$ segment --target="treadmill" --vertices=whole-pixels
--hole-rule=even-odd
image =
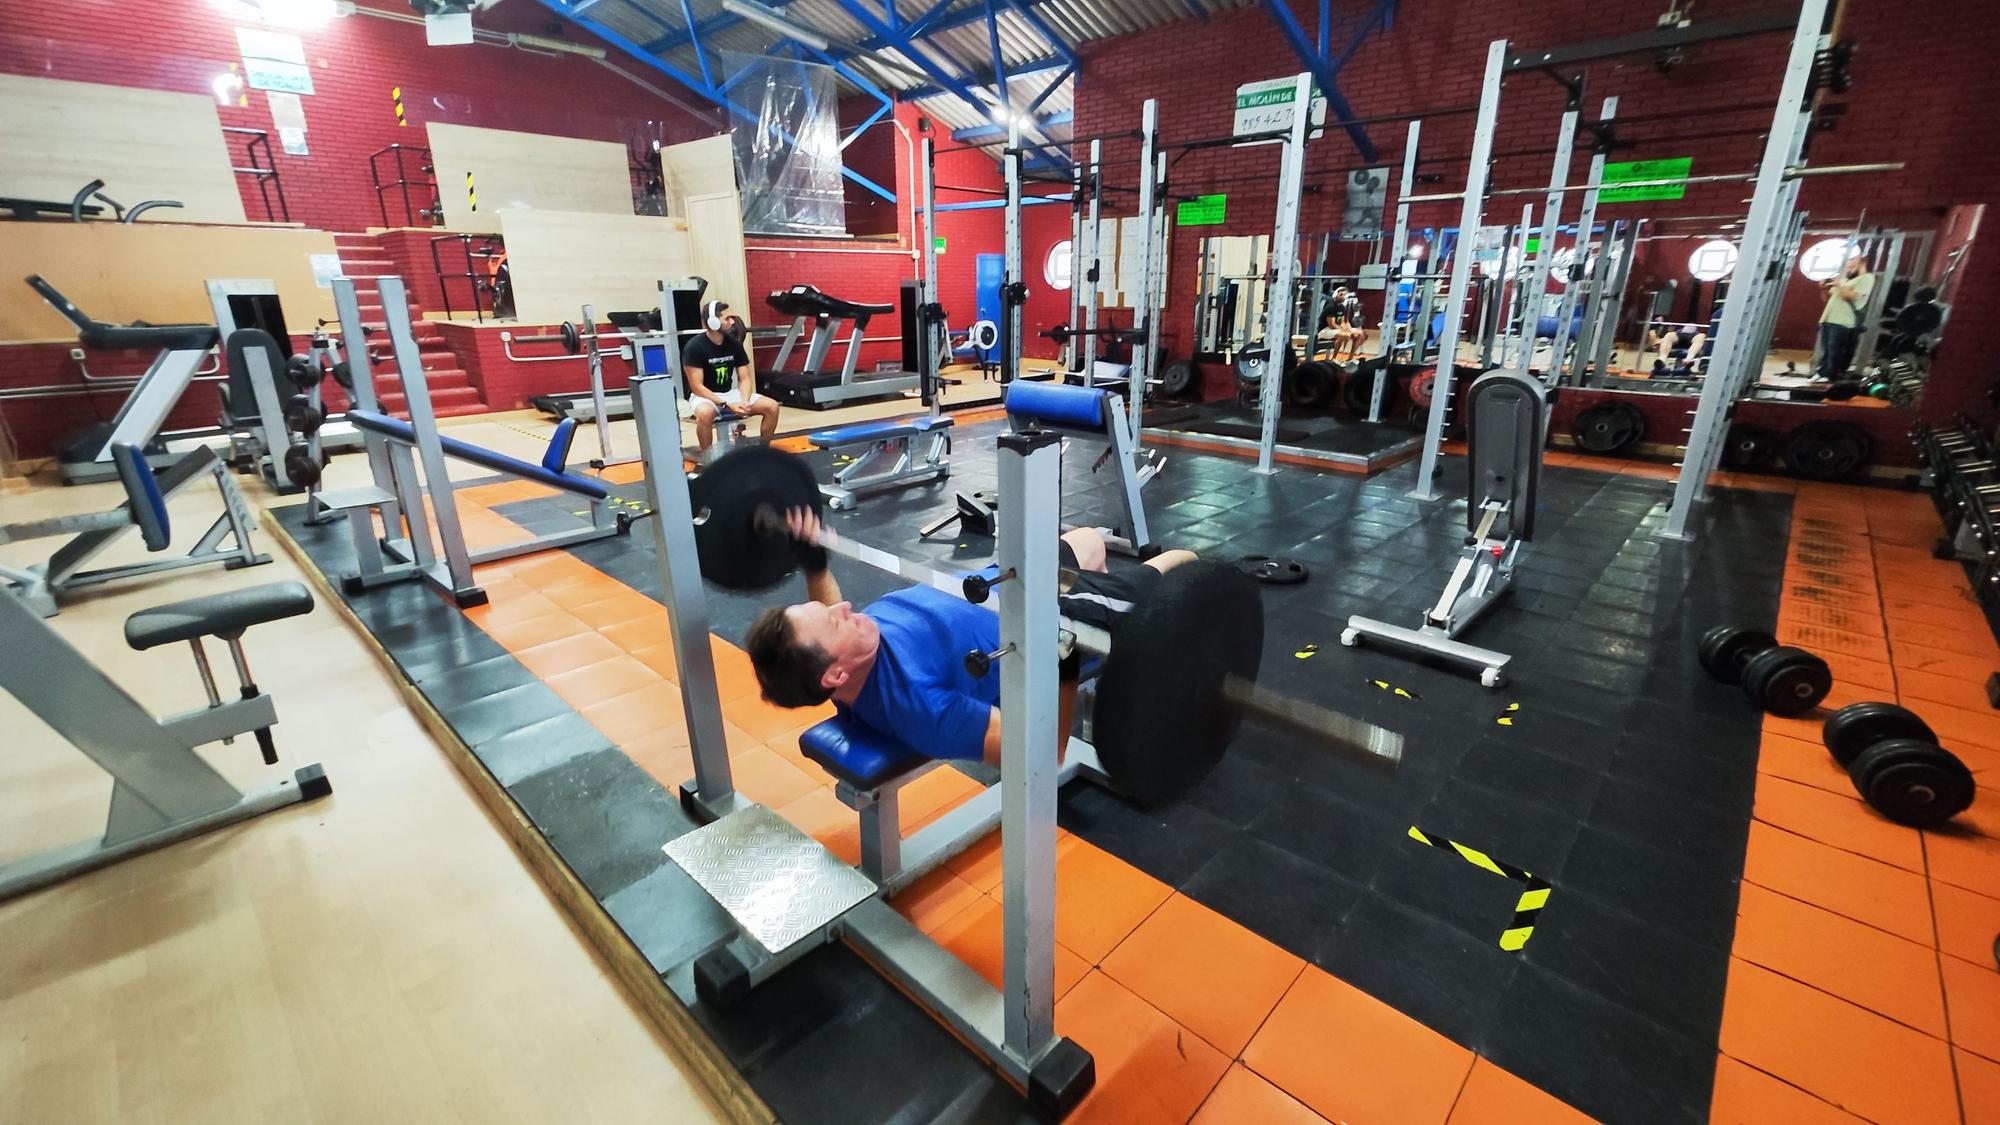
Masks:
[[[768,294],[766,304],[794,321],[769,372],[758,372],[758,388],[782,404],[821,410],[850,401],[900,395],[918,388],[919,377],[912,371],[860,372],[855,371],[866,327],[874,316],[895,311],[895,305],[856,303],[833,297],[809,285],[798,285]],[[840,333],[842,320],[850,323],[843,365],[835,371],[822,370],[834,340]],[[795,370],[786,366],[808,323],[813,326],[803,365]]]

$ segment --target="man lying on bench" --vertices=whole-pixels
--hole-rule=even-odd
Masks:
[[[797,510],[790,514],[787,525],[796,539],[811,601],[764,611],[750,628],[746,646],[766,701],[798,709],[834,700],[843,719],[860,723],[936,758],[980,759],[997,766],[1000,753],[999,675],[974,678],[964,665],[967,652],[990,652],[1000,646],[1000,620],[993,611],[924,585],[889,593],[859,612],[843,600],[818,540],[818,519],[809,511]],[[1191,551],[1170,549],[1116,575],[1108,571],[1105,538],[1094,528],[1078,528],[1062,535],[1059,550],[1061,566],[1079,573],[1075,585],[1059,599],[1063,616],[1108,629],[1114,617],[1151,595],[1161,574],[1198,557]],[[1078,659],[1064,661],[1060,720],[1064,731],[1072,724]]]

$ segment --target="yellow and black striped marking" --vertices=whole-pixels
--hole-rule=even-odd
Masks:
[[[1515,725],[1516,718],[1521,709],[1521,705],[1517,702],[1507,704],[1495,719],[1496,725],[1509,726]]]
[[[1419,694],[1409,690],[1378,679],[1370,678],[1364,681],[1377,689],[1405,699],[1416,700],[1422,698]]]
[[[402,90],[399,85],[393,87],[390,92],[398,127],[407,127],[407,122]]]
[[[1295,651],[1294,655],[1296,659],[1302,660],[1309,659],[1319,651],[1319,645],[1308,643]]]
[[[473,173],[467,172],[465,179],[469,210],[477,211],[476,193]]]
[[[1524,889],[1517,902],[1511,924],[1503,931],[1498,943],[1504,950],[1517,951],[1524,947],[1533,931],[1536,917],[1546,904],[1550,889],[1549,884],[1525,870],[1500,861],[1479,850],[1424,831],[1413,825],[1407,832],[1411,838],[1430,847],[1453,852],[1468,862],[1491,872],[1524,884]]]

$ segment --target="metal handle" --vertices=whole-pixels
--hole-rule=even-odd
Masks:
[[[989,674],[993,662],[1015,650],[1014,644],[1010,643],[989,652],[974,650],[967,653],[964,658],[964,666],[968,674],[977,679],[983,679]]]

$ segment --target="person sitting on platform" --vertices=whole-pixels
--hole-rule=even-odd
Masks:
[[[964,667],[968,651],[990,652],[1000,646],[1000,621],[994,611],[925,585],[891,592],[860,611],[844,600],[829,569],[818,520],[810,511],[796,510],[787,517],[807,580],[808,602],[766,609],[753,623],[745,643],[765,699],[778,706],[801,709],[833,701],[840,713],[935,758],[968,759],[998,764],[1000,751],[999,669],[976,679]],[[1108,570],[1105,536],[1094,528],[1079,528],[1063,534],[1059,547],[1060,565],[1076,574],[1073,586],[1058,599],[1063,616],[1108,630],[1114,617],[1151,595],[1161,574],[1198,557],[1189,550],[1168,550],[1116,574]],[[1066,732],[1071,722],[1080,652],[1063,663],[1060,723]]]
[[[1657,355],[1652,374],[1657,376],[1666,374],[1682,366],[1692,367],[1701,356],[1707,340],[1706,328],[1693,324],[1656,323],[1649,331],[1649,343]],[[1677,362],[1672,354],[1675,349],[1684,349],[1682,359]]]
[[[680,413],[695,422],[698,449],[705,454],[712,447],[716,418],[752,416],[760,420],[758,438],[768,440],[775,435],[780,409],[776,400],[755,393],[755,374],[738,318],[724,315],[729,306],[720,300],[712,300],[702,304],[703,333],[690,337],[682,352],[685,392]]]
[[[1323,312],[1321,328],[1317,334],[1317,346],[1322,349],[1331,344],[1327,358],[1336,363],[1342,362],[1344,351],[1348,360],[1359,360],[1366,335],[1362,324],[1360,303],[1344,285],[1335,288]]]

